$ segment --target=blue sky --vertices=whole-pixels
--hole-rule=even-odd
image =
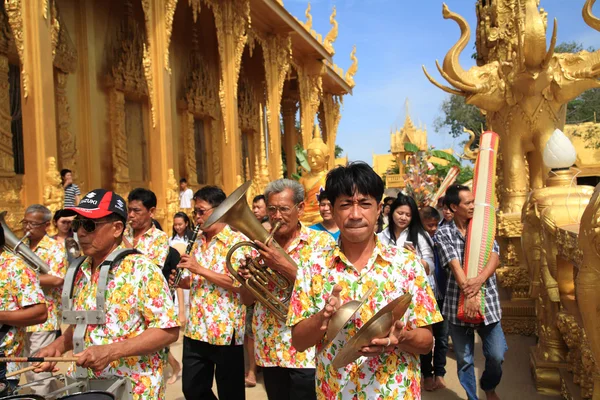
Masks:
[[[454,139],[446,132],[436,133],[433,128],[434,119],[440,115],[440,103],[448,96],[428,82],[420,68],[423,64],[438,81],[444,83],[435,66],[435,59],[442,61],[446,53],[459,37],[460,32],[456,22],[442,19],[442,0],[312,0],[313,29],[325,36],[330,29],[329,18],[332,7],[336,6],[339,25],[339,35],[334,45],[336,52],[333,60],[346,71],[350,63],[349,54],[356,43],[360,69],[355,77],[356,85],[352,96],[346,96],[336,142],[345,150],[351,160],[361,160],[372,163],[372,153],[386,153],[390,146],[389,129],[395,125],[402,126],[405,116],[404,106],[406,97],[410,102],[410,114],[415,124],[421,123],[427,126],[429,143],[439,148],[455,147],[460,152],[459,142],[463,138]],[[587,26],[580,15],[585,0],[541,0],[540,4],[548,13],[549,22],[556,16],[558,23],[558,42],[577,41],[588,47],[600,48],[600,33]],[[473,30],[476,24],[475,0],[446,0],[449,8],[465,17]],[[305,20],[306,0],[283,0],[285,7],[301,21]],[[474,51],[473,47],[475,32],[473,31],[470,45],[464,51],[462,65],[467,69],[475,63],[469,57]],[[600,4],[595,7],[595,14],[600,15]]]

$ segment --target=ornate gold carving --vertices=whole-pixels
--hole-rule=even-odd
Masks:
[[[0,176],[5,177],[14,177],[15,173],[14,167],[13,144],[13,138],[11,128],[10,99],[8,75],[9,71],[9,63],[6,55],[0,53]]]
[[[108,50],[107,58],[109,67],[109,73],[107,77],[107,86],[110,88],[115,88],[127,94],[137,97],[144,97],[148,96],[148,86],[142,61],[144,57],[144,41],[146,36],[144,30],[140,29],[139,25],[133,16],[133,12],[130,0],[125,1],[125,13]]]
[[[520,218],[520,214],[507,214],[500,211],[498,214],[498,220],[497,231],[499,236],[504,237],[520,237],[522,233],[522,224]]]
[[[576,292],[579,309],[583,322],[583,326],[589,342],[591,354],[596,361],[596,365],[592,367],[587,359],[586,363],[588,370],[593,371],[594,385],[594,399],[600,394],[600,331],[598,313],[600,306],[599,282],[600,278],[600,185],[597,185],[589,203],[582,216],[579,237],[579,246],[582,256],[576,280]]]
[[[71,121],[70,110],[66,90],[68,74],[56,70],[55,77],[55,98],[57,125],[58,145],[61,164],[61,168],[66,168],[72,170],[75,175],[78,170],[76,157],[77,153],[76,136],[71,132],[70,125]]]
[[[167,211],[165,216],[166,226],[169,227],[173,225],[173,217],[179,210],[179,188],[177,180],[175,178],[173,169],[168,169],[168,176],[166,194],[166,205]]]
[[[335,52],[333,44],[337,38],[338,34],[338,23],[335,19],[336,15],[336,8],[334,5],[330,19],[330,23],[332,27],[328,34],[327,34],[323,43],[326,50],[333,55]]]
[[[218,45],[222,76],[221,74],[219,96],[221,106],[221,110],[225,120],[227,120],[227,114],[232,106],[227,104],[225,92],[226,88],[226,80],[232,80],[231,84],[233,91],[234,99],[237,99],[238,90],[238,79],[240,72],[242,55],[248,37],[246,32],[250,19],[250,5],[249,0],[230,0],[226,1],[218,0],[207,0],[208,4],[212,9],[214,14],[217,33]],[[235,128],[224,126],[225,134],[225,146],[229,143],[230,134],[229,130]],[[228,64],[233,61],[233,75],[228,69]],[[227,40],[233,41],[226,45]]]
[[[150,0],[141,0],[142,8],[144,12],[144,16],[147,38],[147,45],[145,42],[142,47],[143,51],[142,63],[148,89],[148,97],[150,106],[152,122],[152,127],[156,128],[156,113],[154,103],[154,89],[152,67],[152,59],[151,52],[154,46],[152,32],[153,27],[152,24],[152,9],[150,4]],[[168,48],[166,53],[168,55]]]
[[[505,334],[511,334],[529,336],[533,335],[535,332],[535,320],[532,318],[517,318],[507,317],[503,316],[502,321],[502,327]]]
[[[476,45],[478,58],[477,66],[465,71],[458,61],[470,38],[470,28],[465,19],[444,6],[443,18],[455,20],[461,31],[460,39],[447,53],[442,66],[437,66],[443,78],[450,83],[451,87],[441,85],[425,72],[432,83],[446,92],[466,97],[468,103],[477,106],[486,114],[487,126],[500,134],[500,151],[502,158],[504,190],[500,191],[500,209],[506,213],[520,213],[529,190],[543,187],[547,178],[542,159],[542,152],[552,132],[564,125],[564,110],[567,103],[589,89],[599,87],[600,65],[599,52],[582,51],[576,54],[554,54],[557,24],[555,19],[550,46],[546,47],[547,13],[539,8],[539,1],[500,0],[492,2],[477,2],[478,25]],[[591,13],[592,2],[588,1],[584,10],[584,20],[596,30],[600,29]]]
[[[356,56],[356,46],[354,46],[352,51],[350,55],[350,59],[352,60],[352,64],[351,65],[348,69],[344,78],[346,82],[347,82],[349,86],[354,87],[355,85],[354,77],[356,73],[358,70],[358,60]]]
[[[165,53],[164,57],[165,67],[169,74],[172,72],[170,67],[169,56],[169,49],[171,40],[174,14],[178,0],[165,0],[165,21],[166,43]]]
[[[48,19],[49,7],[48,0],[42,0],[42,14],[44,19]]]
[[[561,228],[562,227],[557,227],[556,232],[556,244],[558,251],[558,255],[572,262],[577,265],[581,265],[583,258],[583,254],[578,245],[577,240],[578,235],[574,233]]]
[[[188,180],[189,186],[194,187],[198,185],[197,178],[197,167],[195,137],[195,126],[194,128],[195,121],[194,114],[188,111],[183,114],[184,120],[182,124],[183,147],[183,151],[185,155],[184,173]]]
[[[247,131],[260,132],[260,127],[261,123],[260,116],[260,97],[257,90],[255,82],[249,77],[248,77],[243,68],[239,78],[238,102],[239,127],[242,132]]]
[[[223,178],[221,166],[222,159],[221,142],[221,135],[217,134],[215,128],[210,136],[211,141],[212,139],[211,151],[213,184],[221,186],[223,185]],[[222,119],[218,118],[216,123],[222,126]]]
[[[528,294],[530,283],[527,269],[519,267],[504,267],[498,269],[496,272],[500,286],[512,289],[512,298],[526,298]]]
[[[0,202],[2,210],[7,211],[6,220],[8,226],[19,236],[22,231],[21,224],[18,223],[23,219],[24,209],[24,205],[21,200],[23,198],[20,193],[22,189],[22,176],[17,175],[12,177],[0,177]]]
[[[311,13],[311,6],[310,2],[308,2],[307,7],[305,11],[305,14],[306,20],[303,24],[306,30],[310,32],[312,28],[312,23],[313,25],[312,18],[313,20]]]
[[[110,131],[112,146],[113,184],[113,189],[116,193],[126,197],[130,190],[130,183],[128,163],[128,159],[127,140],[125,130],[125,100],[123,92],[112,88],[109,94],[109,101]]]
[[[201,0],[188,0],[188,3],[192,10],[193,20],[195,24],[197,22],[197,18],[200,13],[201,9]]]
[[[322,77],[320,73],[310,73],[307,67],[301,64],[294,64],[298,74],[299,93],[300,95],[301,119],[301,129],[303,146],[306,147],[310,141],[314,125],[314,119],[319,107],[323,91],[322,86]]]
[[[51,21],[52,25],[51,36],[52,34],[53,58],[53,65],[65,73],[74,73],[77,68],[77,61],[78,55],[77,50],[70,36],[66,26],[63,22],[58,8],[57,9],[56,1],[52,5]]]
[[[27,70],[27,63],[24,45],[24,31],[21,0],[5,0],[5,7],[11,29],[21,64],[21,78],[23,86],[23,97],[27,100],[29,87],[29,76]]]
[[[322,113],[319,113],[319,120],[323,130],[326,134],[326,140],[329,150],[330,155],[335,155],[335,145],[339,123],[341,119],[341,115],[340,111],[341,107],[341,97],[333,95],[329,93],[325,93],[322,98],[321,102],[322,108]],[[334,167],[335,157],[330,157],[329,166],[330,169]]]
[[[63,208],[64,198],[64,190],[61,184],[61,178],[57,168],[55,157],[48,157],[46,161],[47,170],[44,188],[43,203],[53,214],[58,210]]]
[[[218,114],[219,102],[218,86],[216,72],[218,68],[209,64],[207,60],[204,56],[200,47],[196,28],[194,25],[192,36],[192,49],[188,63],[188,74],[185,81],[185,93],[183,101],[186,103],[187,109],[198,117],[204,117],[208,116],[213,119],[217,119]]]

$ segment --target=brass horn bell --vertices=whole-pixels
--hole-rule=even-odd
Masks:
[[[227,269],[240,283],[254,295],[258,301],[270,310],[278,319],[285,321],[287,316],[293,283],[281,274],[265,265],[259,263],[257,259],[250,260],[247,267],[251,275],[250,279],[245,279],[237,273],[237,269],[232,266],[231,259],[235,251],[242,247],[258,248],[253,241],[257,240],[268,245],[271,241],[273,233],[278,229],[278,223],[273,229],[271,234],[263,227],[252,212],[246,200],[246,193],[251,184],[250,180],[239,187],[216,208],[202,227],[203,231],[218,222],[225,223],[246,236],[251,240],[238,243],[229,250],[226,259]],[[276,249],[294,265],[297,265],[289,256],[276,242],[272,241]],[[280,298],[272,292],[280,292],[285,294]]]
[[[4,230],[5,244],[4,248],[9,251],[18,256],[31,268],[37,273],[47,274],[49,271],[48,265],[35,254],[28,246],[23,243],[23,240],[28,237],[27,233],[20,241],[5,222],[7,211],[0,212],[0,224]]]

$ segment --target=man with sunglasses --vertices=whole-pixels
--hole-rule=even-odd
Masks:
[[[237,243],[248,240],[243,234],[234,231],[225,223],[216,223],[203,230],[191,255],[182,254],[179,266],[189,271],[180,282],[179,288],[190,289],[189,316],[184,334],[183,353],[183,372],[182,383],[184,396],[188,399],[217,399],[211,389],[216,377],[217,390],[220,399],[245,399],[244,357],[243,350],[245,309],[240,294],[240,284],[228,271],[226,264],[226,257],[230,248]],[[194,215],[196,224],[202,225],[226,198],[225,192],[215,186],[205,186],[194,194]],[[174,282],[174,270],[169,281]]]
[[[261,303],[256,302],[252,325],[255,337],[255,352],[256,364],[262,367],[266,392],[270,400],[316,399],[315,384],[315,357],[314,348],[299,353],[291,344],[291,328],[287,327],[284,320],[280,320]],[[272,244],[268,246],[260,242],[256,242],[261,256],[267,266],[283,275],[292,285],[296,278],[296,263],[309,259],[313,251],[321,251],[335,247],[334,239],[327,233],[310,229],[299,221],[304,211],[304,187],[296,181],[287,179],[279,179],[268,184],[264,194],[267,204],[267,213],[271,227],[278,223],[280,227],[274,234],[273,238],[290,257],[295,264],[291,264]],[[273,283],[267,289],[282,299],[289,293],[279,292]],[[247,269],[242,267],[237,271],[246,278],[250,278]]]
[[[32,355],[55,340],[60,329],[61,314],[61,295],[66,269],[68,265],[65,245],[47,236],[47,230],[51,225],[52,213],[48,208],[39,204],[33,204],[26,209],[24,218],[21,222],[24,232],[27,237],[24,241],[38,257],[49,266],[49,274],[39,274],[40,285],[45,295],[48,313],[48,319],[43,323],[27,327],[24,355],[28,356]],[[28,383],[35,382],[32,386],[33,393],[44,395],[56,389],[55,383],[51,379],[41,380],[50,376],[50,373],[36,373],[30,371],[25,373]]]
[[[163,399],[165,394],[163,374],[166,347],[177,340],[179,332],[179,324],[168,286],[160,268],[143,255],[131,254],[113,263],[108,274],[105,296],[106,323],[97,325],[89,324],[84,339],[84,351],[73,355],[77,357],[76,365],[88,368],[89,378],[106,379],[123,376],[128,377],[131,381],[134,400],[146,400]],[[72,226],[78,235],[82,252],[87,257],[80,266],[75,276],[72,291],[74,311],[94,310],[96,306],[96,293],[100,277],[100,266],[114,251],[125,248],[122,243],[127,217],[127,209],[123,198],[110,191],[96,189],[85,196],[77,207],[67,208],[77,213]],[[59,356],[73,349],[74,326],[70,326],[61,337],[37,354],[42,357]],[[52,370],[52,363],[43,363],[38,370]]]

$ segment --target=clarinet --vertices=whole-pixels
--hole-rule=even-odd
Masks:
[[[195,243],[200,230],[200,226],[198,223],[194,229],[192,235],[188,241],[185,253],[188,256],[191,252]],[[179,267],[176,272],[176,276],[175,276],[173,285],[171,288],[171,292],[174,293],[178,287],[182,277],[184,269]]]

